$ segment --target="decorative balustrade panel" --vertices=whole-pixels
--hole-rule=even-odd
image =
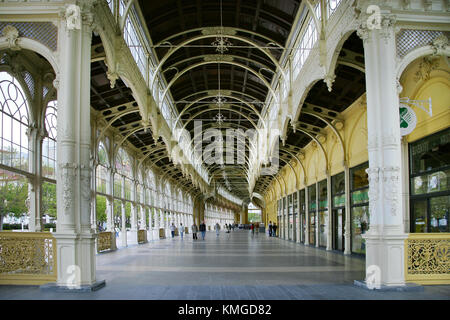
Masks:
[[[98,234],[97,243],[97,252],[108,251],[106,250],[111,250],[113,249],[112,245],[112,241],[114,234],[111,232],[101,232]]]
[[[57,276],[56,240],[51,233],[45,232],[0,232],[0,284],[40,285],[50,282],[56,282]]]
[[[145,230],[138,230],[138,243],[143,243],[147,242],[146,235],[147,231]]]
[[[428,234],[409,234],[409,238],[405,240],[405,278],[407,282],[415,282],[421,284],[450,284],[450,233]]]

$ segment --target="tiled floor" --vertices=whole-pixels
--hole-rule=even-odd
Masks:
[[[263,234],[253,236],[247,231],[240,230],[227,234],[222,232],[218,238],[214,232],[208,232],[205,241],[201,240],[193,241],[190,235],[186,235],[183,241],[178,237],[125,248],[114,252],[97,255],[97,280],[106,280],[106,286],[99,291],[88,293],[59,293],[43,291],[34,286],[0,286],[0,299],[114,299],[219,300],[245,300],[272,299],[276,300],[311,299],[450,299],[450,286],[426,286],[422,292],[376,292],[363,289],[353,285],[353,280],[363,280],[365,263],[363,258],[347,256],[274,238],[270,238]]]

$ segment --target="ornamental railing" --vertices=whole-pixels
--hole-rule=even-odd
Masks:
[[[146,243],[147,241],[147,236],[146,238],[147,232],[146,230],[138,230],[138,243]]]
[[[102,252],[114,250],[116,249],[115,243],[113,243],[113,241],[115,242],[115,233],[113,232],[101,232],[98,234],[97,243],[97,252]]]
[[[450,233],[411,233],[405,241],[405,281],[426,285],[427,284],[450,284]]]
[[[57,258],[56,240],[50,232],[0,232],[0,284],[27,285],[39,285],[51,282],[56,282],[57,278]]]

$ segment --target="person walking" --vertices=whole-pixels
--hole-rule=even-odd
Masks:
[[[200,231],[202,236],[202,240],[205,240],[206,228],[205,222],[203,220],[201,224],[200,223],[199,231]]]
[[[182,223],[180,223],[179,231],[180,237],[181,235],[181,240],[183,240],[184,231],[184,227]]]
[[[219,236],[220,228],[219,222],[218,224],[217,222],[214,229],[216,230],[216,236],[218,237]]]
[[[195,221],[191,228],[193,236],[193,240],[197,240],[198,239],[197,235],[198,229],[197,224],[196,226]]]
[[[272,223],[270,220],[269,223],[268,227],[269,233],[269,237],[272,237],[273,229],[272,230],[273,225],[272,227]]]
[[[272,233],[274,237],[278,236],[276,234],[278,226],[277,227],[276,223],[274,223],[272,229],[273,227],[273,232]]]
[[[253,237],[255,231],[254,228],[255,230],[254,224],[251,224],[250,228],[251,230],[252,235]]]
[[[176,227],[175,226],[173,222],[170,227],[172,238],[174,238],[175,234]]]

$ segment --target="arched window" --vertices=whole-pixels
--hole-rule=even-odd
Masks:
[[[48,177],[46,178],[56,179],[56,168],[57,170],[56,161],[57,129],[57,105],[56,101],[50,101],[47,106],[45,116],[45,128],[47,132],[47,136],[43,139],[42,154],[42,168],[43,176]]]
[[[29,125],[29,110],[23,89],[17,80],[6,72],[0,72],[0,160],[0,164],[25,171],[29,171],[28,162],[30,153],[27,132]]]
[[[131,162],[129,157],[127,153],[121,148],[120,148],[116,156],[115,162],[115,166],[117,173],[114,178],[114,196],[116,197],[123,198],[129,200],[131,199],[131,181],[132,175]],[[122,188],[122,182],[124,182],[123,185],[123,191]]]
[[[57,165],[56,166],[57,156],[57,101],[50,101],[47,105],[45,112],[44,124],[48,135],[43,139],[42,150],[42,176],[51,179],[56,180],[56,175]],[[56,218],[56,181],[52,182],[47,180],[47,181],[42,182],[42,202],[43,214]]]
[[[106,149],[103,143],[101,142],[99,143],[98,152],[98,163],[96,173],[96,191],[100,193],[107,194],[108,190],[107,191],[108,173],[108,157]]]

